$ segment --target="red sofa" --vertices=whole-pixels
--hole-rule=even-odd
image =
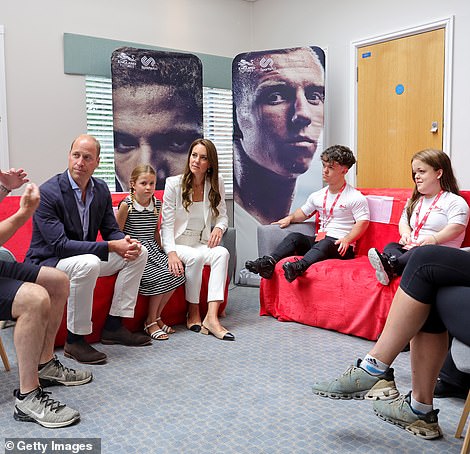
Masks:
[[[261,279],[260,290],[260,315],[272,315],[280,321],[292,321],[362,337],[371,340],[376,340],[382,330],[394,295],[399,285],[399,278],[395,278],[389,286],[383,286],[376,280],[375,273],[367,258],[367,252],[372,246],[382,250],[387,243],[399,240],[398,223],[402,210],[412,190],[400,189],[360,189],[364,195],[386,196],[393,197],[393,208],[390,223],[371,222],[365,235],[357,242],[355,259],[345,261],[339,260],[328,260],[314,264],[300,277],[291,283],[286,282],[281,264],[293,258],[282,259],[277,265],[272,280]],[[268,226],[262,226],[258,231],[258,242],[260,245],[260,235],[270,234]],[[470,246],[470,227],[467,231],[463,246]],[[470,191],[462,191],[462,195],[470,206]],[[270,252],[264,251],[260,255]]]
[[[92,315],[93,331],[86,339],[91,343],[99,341],[106,317],[110,309],[116,276],[99,277],[94,292],[94,299]],[[175,292],[165,307],[162,313],[162,318],[167,325],[174,325],[185,323],[186,315],[186,304],[183,285],[175,290]],[[29,247],[32,234],[32,223],[31,219],[18,230],[13,237],[3,245],[13,253],[17,261],[22,262]],[[125,319],[125,325],[133,331],[142,330],[144,320],[147,313],[148,297],[139,295],[136,306],[134,317],[130,319]],[[18,210],[20,196],[8,196],[0,204],[0,220],[5,219]],[[210,272],[210,268],[206,266],[203,272],[203,278],[200,296],[201,314],[203,317],[207,310],[207,285]],[[56,346],[64,345],[66,337],[66,310],[56,338]],[[220,313],[226,308],[230,278],[228,276],[225,290],[224,301],[220,308]],[[127,195],[122,193],[111,194],[114,207]],[[156,191],[156,196],[162,201],[163,191]]]

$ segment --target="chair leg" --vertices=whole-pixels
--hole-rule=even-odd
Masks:
[[[461,438],[462,433],[469,415],[470,411],[470,389],[469,391],[459,423],[455,434],[455,438]],[[466,454],[469,452],[470,444],[470,424],[469,422],[467,429],[464,441],[462,448],[461,454]]]
[[[470,443],[470,423],[467,428],[466,434],[464,440],[464,442],[462,446],[461,454],[467,454],[469,453]]]
[[[5,370],[8,371],[10,370],[10,366],[8,358],[2,342],[1,337],[0,338],[0,355],[4,365]]]

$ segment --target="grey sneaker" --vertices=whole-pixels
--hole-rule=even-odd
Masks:
[[[72,386],[85,384],[91,381],[93,377],[91,372],[87,371],[79,371],[63,366],[56,356],[54,354],[54,358],[50,361],[38,372],[40,384],[43,387],[58,385]]]
[[[68,426],[74,423],[80,419],[80,415],[78,411],[74,410],[59,402],[54,400],[50,396],[50,392],[43,391],[41,387],[30,393],[22,400],[18,399],[19,390],[15,390],[14,394],[16,398],[14,414],[15,420],[26,422],[35,422],[46,428],[58,428]]]
[[[412,409],[410,404],[411,400],[411,391],[406,395],[402,395],[393,401],[381,402],[373,402],[374,413],[382,419],[396,425],[421,438],[428,439],[434,439],[442,436],[442,431],[438,423],[438,419],[437,415],[439,411],[438,409],[433,410],[423,415],[415,413]]]
[[[370,374],[365,370],[359,367],[361,360],[358,359],[356,365],[352,365],[338,378],[327,382],[315,383],[312,388],[314,393],[323,397],[328,397],[334,399],[350,399],[387,400],[396,398],[399,394],[394,381],[394,371],[391,367],[383,374],[376,376]]]

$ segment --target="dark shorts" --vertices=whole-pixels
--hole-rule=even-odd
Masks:
[[[11,311],[13,302],[18,290],[24,282],[36,282],[39,271],[41,267],[37,265],[13,262],[8,262],[0,261],[0,320],[9,320],[13,319]]]

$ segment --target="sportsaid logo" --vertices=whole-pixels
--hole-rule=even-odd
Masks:
[[[117,57],[117,61],[119,65],[127,68],[131,68],[132,69],[136,67],[136,63],[137,63],[135,58],[133,55],[129,55],[123,52],[121,52]]]
[[[272,58],[268,58],[262,57],[259,62],[260,68],[261,71],[264,72],[272,71],[274,68],[274,62]]]
[[[144,70],[155,70],[158,68],[155,68],[156,64],[156,62],[154,58],[152,57],[143,56],[140,61],[141,61],[143,71]]]

